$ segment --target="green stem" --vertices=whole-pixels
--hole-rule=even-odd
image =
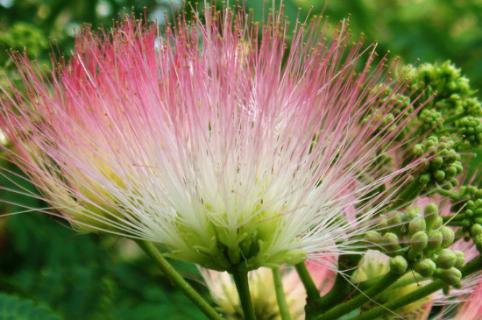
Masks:
[[[445,197],[447,197],[451,199],[452,200],[458,200],[460,197],[458,193],[449,190],[441,189],[443,188],[438,188],[434,191]]]
[[[311,301],[315,301],[320,299],[320,294],[317,287],[308,271],[304,262],[295,265],[296,270],[305,288],[307,294],[307,298],[308,302]]]
[[[249,288],[248,275],[247,271],[243,268],[235,268],[232,272],[233,277],[235,282],[243,312],[245,320],[256,320],[254,308],[252,302]]]
[[[383,291],[390,286],[398,279],[400,275],[392,272],[390,272],[374,283],[370,288],[363,292],[361,292],[353,298],[341,304],[339,304],[330,309],[326,312],[322,314],[317,316],[316,319],[322,320],[337,319],[343,315],[346,314],[359,307]]]
[[[443,288],[447,284],[441,280],[436,280],[431,283],[420,288],[406,295],[399,298],[393,300],[381,306],[376,307],[370,310],[365,312],[354,318],[351,320],[368,320],[375,319],[380,316],[388,312],[392,311],[421,299]],[[464,277],[468,275],[481,269],[482,267],[482,257],[479,256],[470,262],[461,270]]]
[[[352,289],[352,286],[348,280],[350,277],[350,275],[343,271],[344,272],[338,272],[336,276],[335,281],[331,290],[320,298],[316,306],[314,306],[312,314],[317,315],[331,308],[331,307],[340,303],[349,295]],[[353,270],[358,264],[360,259],[360,255],[341,255],[338,260],[338,270]]]
[[[216,320],[221,320],[223,319],[210,304],[208,304],[204,298],[196,291],[190,285],[172,266],[162,255],[156,247],[152,243],[145,241],[137,241],[138,244],[146,253],[148,255],[155,260],[163,273],[186,294],[190,298],[209,319]]]
[[[285,295],[282,282],[281,273],[278,266],[272,269],[273,278],[276,296],[279,309],[280,316],[282,320],[291,320],[291,316],[289,310]]]

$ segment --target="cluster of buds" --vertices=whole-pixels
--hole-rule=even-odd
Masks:
[[[425,99],[418,100],[425,104],[420,112],[418,116],[418,123],[419,129],[423,132],[429,131],[433,134],[439,135],[449,135],[456,142],[454,147],[458,150],[465,150],[470,148],[480,146],[482,139],[482,106],[479,100],[475,96],[475,90],[471,89],[468,79],[462,75],[460,70],[448,61],[440,64],[423,64],[417,67],[409,66],[403,69],[402,75],[408,82],[411,89],[415,95],[424,95]]]
[[[443,218],[439,213],[436,205],[430,204],[425,207],[423,215],[420,215],[417,209],[410,209],[405,212],[398,212],[394,211],[382,216],[380,221],[381,227],[379,231],[367,231],[366,240],[375,245],[388,256],[405,258],[411,268],[424,277],[431,277],[440,279],[444,281],[449,285],[459,287],[462,276],[460,269],[464,264],[464,252],[457,250],[453,250],[449,248],[454,242],[455,238],[454,231],[443,224]]]
[[[377,127],[373,133],[376,134],[380,134],[380,132],[388,132],[399,131],[397,138],[398,140],[404,137],[408,132],[408,127],[401,128],[398,124],[406,119],[414,110],[409,97],[399,92],[397,92],[389,86],[384,84],[380,84],[372,89],[373,96],[376,96],[376,101],[371,104],[374,105],[382,105],[387,106],[384,110],[377,108],[370,108],[362,119],[362,123],[366,125],[374,125]]]
[[[418,182],[427,190],[436,185],[440,185],[447,188],[450,188],[457,185],[458,181],[455,177],[463,171],[463,167],[460,154],[454,149],[454,141],[448,137],[442,137],[430,136],[421,143],[414,146],[412,150],[412,155],[415,157],[425,157],[425,164],[421,170]]]
[[[406,66],[402,71],[402,76],[407,82],[412,90],[419,94],[424,94],[427,99],[431,99],[427,107],[439,109],[447,109],[454,113],[459,113],[463,111],[468,98],[472,96],[475,92],[470,87],[469,79],[461,74],[461,70],[453,65],[449,60],[445,62],[433,64],[425,63],[417,67],[411,66]]]
[[[480,117],[471,116],[467,116],[455,121],[455,126],[460,135],[460,143],[462,144],[462,148],[476,147],[482,144],[482,123]]]
[[[449,223],[461,227],[467,240],[472,239],[480,251],[482,251],[482,189],[472,185],[468,185],[464,186],[461,186],[457,192],[442,191],[442,194],[450,198],[454,203],[451,210],[457,213],[450,218]]]

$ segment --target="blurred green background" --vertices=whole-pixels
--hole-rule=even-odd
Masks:
[[[167,282],[131,242],[110,237],[93,235],[80,235],[70,230],[62,221],[35,213],[24,213],[0,219],[0,319],[204,319],[187,299]],[[473,88],[482,88],[482,0],[333,0],[329,1],[291,0],[285,2],[285,13],[292,26],[297,18],[303,20],[310,15],[324,14],[328,24],[336,25],[340,19],[348,17],[355,38],[363,34],[370,42],[377,41],[380,54],[390,51],[392,57],[399,56],[403,63],[434,62],[449,59],[456,63],[471,80]],[[73,0],[69,1],[47,0],[0,0],[0,85],[5,78],[16,79],[15,70],[8,54],[8,50],[26,51],[28,55],[48,65],[50,55],[52,51],[68,56],[73,45],[73,38],[83,24],[108,27],[120,16],[134,12],[162,24],[174,14],[199,5],[193,1],[169,0]],[[21,211],[25,207],[40,208],[46,204],[41,201],[2,190],[1,215]],[[19,184],[31,189],[30,185],[10,172],[19,171],[2,159],[0,182],[1,189],[12,188]],[[245,0],[257,19],[262,19],[271,1]],[[178,265],[200,290],[205,290],[194,267],[182,264]]]

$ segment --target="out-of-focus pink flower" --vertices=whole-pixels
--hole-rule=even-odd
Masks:
[[[478,286],[473,291],[470,295],[465,303],[459,308],[457,312],[454,320],[482,320],[482,281],[479,281]]]
[[[391,191],[377,193],[378,187],[410,167],[380,176],[375,174],[380,149],[388,151],[399,146],[393,142],[403,121],[397,118],[387,122],[375,116],[363,121],[372,109],[383,115],[394,107],[391,99],[378,99],[381,90],[374,90],[383,75],[383,64],[373,65],[373,54],[366,54],[366,63],[359,69],[364,52],[360,43],[348,48],[349,39],[342,26],[332,42],[322,40],[319,23],[298,27],[288,41],[281,15],[274,17],[260,29],[245,19],[244,13],[220,12],[207,9],[204,17],[189,24],[181,19],[176,27],[168,28],[161,34],[154,27],[127,20],[110,33],[98,36],[86,30],[78,37],[71,61],[55,68],[50,81],[39,75],[29,61],[18,59],[27,94],[22,95],[12,87],[6,88],[1,100],[1,124],[15,148],[14,160],[28,173],[52,207],[51,214],[60,213],[74,225],[82,229],[103,231],[158,242],[170,256],[218,270],[226,270],[242,261],[250,270],[263,265],[299,262],[309,257],[350,252],[358,243],[357,236],[365,233],[377,212],[390,198]],[[349,221],[344,214],[354,208],[358,211]],[[368,193],[379,200],[376,205],[367,200]]]

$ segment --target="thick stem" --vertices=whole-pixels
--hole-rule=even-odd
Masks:
[[[322,320],[337,319],[343,315],[348,313],[361,306],[372,298],[373,298],[390,286],[399,278],[399,274],[397,274],[390,272],[384,276],[380,279],[368,289],[365,291],[360,293],[353,298],[341,304],[339,304],[330,309],[326,312],[316,317],[316,319]]]
[[[152,258],[156,261],[162,272],[175,284],[183,291],[190,300],[196,304],[199,308],[209,319],[216,320],[221,320],[223,319],[210,304],[209,305],[200,294],[196,291],[190,285],[172,266],[162,255],[158,250],[152,243],[144,241],[137,241],[138,245]]]
[[[256,320],[255,311],[252,302],[249,288],[248,275],[247,271],[243,268],[237,268],[231,271],[235,282],[239,297],[245,320]]]
[[[295,267],[300,278],[305,288],[307,294],[307,298],[308,302],[311,301],[315,301],[320,299],[320,295],[315,283],[314,282],[311,276],[308,271],[304,262],[295,265]]]
[[[447,284],[441,280],[437,280],[406,295],[399,298],[393,300],[381,306],[376,307],[370,310],[365,312],[354,318],[351,320],[368,320],[375,319],[380,316],[384,314],[392,311],[421,299],[443,288]],[[470,262],[461,270],[464,277],[472,273],[482,269],[482,257],[480,256]]]
[[[283,287],[282,279],[281,277],[281,273],[278,266],[272,269],[272,270],[275,289],[276,296],[279,310],[280,316],[282,320],[291,320],[291,317],[288,306]]]

